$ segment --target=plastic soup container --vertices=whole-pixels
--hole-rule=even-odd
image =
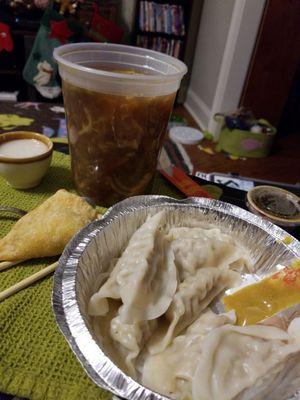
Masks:
[[[177,91],[183,76],[187,70],[185,64],[175,58],[147,49],[121,45],[102,43],[79,43],[61,46],[55,49],[54,56],[58,63],[62,82],[74,182],[80,194],[91,197],[98,205],[108,206],[127,197],[147,193],[151,185],[155,172],[158,158]]]

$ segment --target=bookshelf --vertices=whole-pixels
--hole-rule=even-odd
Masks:
[[[138,0],[136,3],[136,12],[134,36],[134,44],[138,46],[151,49],[165,53],[180,59],[187,64],[189,71],[182,82],[181,89],[178,94],[177,99],[177,103],[183,103],[184,101],[190,77],[194,51],[196,42],[203,1],[199,0]]]

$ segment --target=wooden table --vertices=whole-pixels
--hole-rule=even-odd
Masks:
[[[198,146],[184,146],[190,157],[196,171],[227,173],[234,173],[242,176],[247,177],[291,184],[295,184],[300,182],[300,129],[298,134],[283,136],[276,138],[271,154],[268,157],[259,159],[232,160],[224,153],[218,153],[211,155],[199,150]],[[199,127],[194,120],[184,107],[180,106],[175,109],[174,114],[182,116],[187,120],[188,124],[193,127]],[[214,144],[207,140],[203,140],[200,145],[214,148]]]

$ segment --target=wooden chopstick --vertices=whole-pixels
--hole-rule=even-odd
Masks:
[[[15,284],[1,292],[0,293],[0,302],[12,295],[25,288],[29,286],[33,283],[41,279],[49,274],[55,270],[58,264],[58,262],[56,262],[52,264],[35,273],[28,277]]]
[[[24,261],[25,260],[17,260],[15,261],[6,261],[0,262],[0,271],[2,271],[6,269],[11,267],[12,266],[16,265]]]

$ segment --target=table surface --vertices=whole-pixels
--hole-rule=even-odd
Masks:
[[[294,184],[300,181],[300,160],[299,153],[300,141],[296,135],[291,135],[286,137],[278,137],[271,155],[267,158],[261,159],[232,160],[224,153],[217,153],[210,155],[200,150],[198,146],[184,146],[193,166],[194,171],[228,173],[235,173],[247,177]],[[2,103],[0,106],[0,134],[14,130],[31,130],[43,133],[50,137],[54,135],[59,138],[65,138],[66,134],[65,117],[62,109],[56,107],[56,105],[44,103]],[[195,121],[184,107],[180,106],[174,109],[174,115],[180,116],[185,118],[189,126],[198,127]],[[205,139],[201,144],[213,149],[214,145]],[[0,393],[0,399],[10,399],[11,397],[4,394]],[[33,121],[29,121],[21,118],[28,118]]]
[[[199,150],[198,146],[185,146],[196,171],[227,173],[234,173],[245,177],[249,177],[255,179],[260,179],[291,184],[296,184],[300,182],[300,131],[296,134],[292,134],[285,136],[278,136],[275,140],[271,154],[268,157],[259,159],[231,160],[225,153],[218,153],[211,155]],[[198,127],[195,121],[184,107],[178,107],[174,113],[185,117],[191,127]],[[210,141],[205,140],[200,143],[204,146],[214,147]]]
[[[240,176],[290,184],[294,185],[300,182],[300,133],[298,134],[277,137],[270,156],[260,159],[244,159],[232,160],[223,152],[210,155],[201,150],[195,145],[183,146],[187,153],[193,166],[193,172],[200,171],[208,173],[214,172],[239,174]],[[7,132],[11,130],[31,130],[43,133],[50,137],[54,135],[59,138],[66,138],[66,129],[64,115],[60,105],[45,103],[14,103],[4,102],[0,104],[0,132]],[[194,127],[198,127],[195,121],[183,106],[179,106],[174,109],[174,115],[184,117],[188,125]],[[203,140],[200,145],[214,149],[215,145],[211,141]],[[31,118],[34,120],[27,126],[22,126],[26,121],[13,117],[15,116],[22,118]],[[3,114],[9,114],[9,117],[3,117]]]

